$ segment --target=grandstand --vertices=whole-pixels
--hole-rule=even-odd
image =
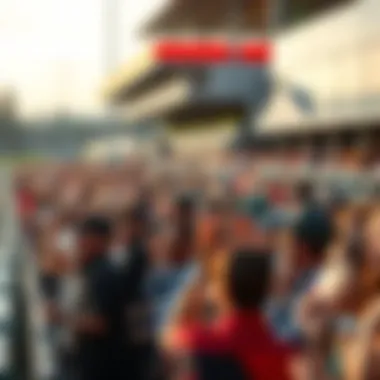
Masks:
[[[247,131],[249,127],[247,114],[251,114],[265,92],[267,73],[266,61],[270,52],[265,50],[266,41],[262,39],[267,27],[267,18],[265,2],[261,1],[259,9],[256,1],[249,1],[237,7],[238,3],[223,2],[217,6],[211,1],[206,7],[199,2],[178,2],[172,1],[142,27],[142,32],[150,36],[146,49],[135,61],[128,62],[107,81],[105,94],[108,101],[119,106],[128,121],[135,123],[148,120],[154,128],[161,128],[174,144],[178,152],[192,151],[196,147],[198,151],[209,151],[212,143],[219,146],[232,139],[234,129],[240,126]],[[226,56],[225,51],[230,48],[245,51],[245,60]],[[249,36],[260,36],[260,40],[250,41],[245,34],[247,30],[254,31]],[[168,57],[167,50],[176,51],[177,58]],[[236,23],[231,21],[232,12],[240,20]],[[262,62],[252,64],[252,58]],[[212,138],[206,138],[211,134],[205,130],[212,130]],[[177,59],[181,55],[187,59]],[[202,12],[197,11],[201,6]]]
[[[177,151],[193,150],[189,146],[196,146],[198,150],[210,150],[210,140],[220,147],[226,140],[231,141],[234,134],[224,132],[240,129],[244,137],[254,129],[262,136],[281,136],[287,129],[286,124],[293,124],[289,130],[305,124],[308,117],[312,123],[320,116],[303,112],[293,104],[305,102],[302,98],[319,98],[317,92],[322,82],[316,79],[314,83],[308,83],[304,78],[318,78],[307,69],[314,70],[317,63],[324,61],[325,67],[330,66],[329,56],[340,45],[339,34],[348,40],[351,33],[342,33],[349,28],[355,31],[355,20],[348,20],[356,8],[365,8],[365,1],[331,1],[317,0],[309,2],[295,1],[234,1],[208,2],[206,7],[202,1],[169,0],[140,30],[149,39],[145,51],[134,61],[128,62],[107,80],[105,95],[109,102],[116,105],[123,111],[125,118],[133,124],[143,120],[149,122],[153,128],[161,128],[178,147]],[[163,62],[157,51],[160,44],[172,41],[174,35],[177,42],[198,41],[205,51],[210,41],[214,41],[238,45],[252,37],[264,42],[268,36],[273,37],[275,78],[282,78],[273,88],[268,65],[248,65],[244,62],[234,60],[222,64],[211,61],[201,65],[195,65],[188,62]],[[272,125],[278,125],[273,115],[280,115],[276,107],[285,108],[287,113],[293,114],[294,121],[281,117],[281,133]],[[314,55],[310,62],[301,60],[308,46]],[[324,44],[330,30],[333,36],[337,29],[335,47],[333,39]],[[343,58],[348,71],[354,69],[349,59]],[[205,129],[212,130],[213,139],[207,139]],[[303,90],[295,94],[292,88],[293,83]],[[306,134],[310,137],[309,128],[304,127]],[[332,84],[324,82],[325,90]],[[186,143],[193,139],[197,144]],[[346,41],[346,45],[355,42]],[[320,105],[317,99],[318,110]]]
[[[323,151],[325,155],[342,155],[349,161],[372,162],[378,158],[377,148],[380,142],[380,131],[379,127],[380,115],[380,78],[377,68],[380,62],[380,29],[373,15],[380,10],[379,3],[369,0],[359,0],[338,5],[333,9],[318,15],[314,19],[287,30],[274,40],[276,55],[274,69],[277,76],[291,78],[305,89],[313,100],[314,106],[313,112],[302,114],[298,112],[281,86],[277,88],[266,110],[260,119],[257,128],[258,135],[273,146],[291,149],[298,147],[300,151],[309,148],[315,152]]]

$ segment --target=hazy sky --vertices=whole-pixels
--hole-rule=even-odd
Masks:
[[[72,112],[95,113],[101,111],[100,87],[104,76],[104,5],[106,0],[0,0],[0,88],[14,87],[22,114],[31,117],[50,113],[58,109],[66,109]],[[136,28],[146,18],[156,11],[166,0],[118,0],[120,7],[120,55],[123,61],[138,50],[141,42],[136,35]]]

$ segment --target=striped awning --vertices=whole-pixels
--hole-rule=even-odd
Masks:
[[[144,119],[163,114],[169,110],[182,105],[188,101],[191,91],[191,86],[188,80],[181,78],[177,78],[168,81],[147,93],[138,99],[129,101],[122,109],[122,113],[126,120],[133,122],[139,120]]]

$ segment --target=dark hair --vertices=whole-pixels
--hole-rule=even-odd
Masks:
[[[216,198],[210,199],[207,203],[207,209],[212,213],[219,214],[223,214],[233,209],[233,201],[230,199],[228,199],[220,197],[221,198]]]
[[[354,268],[358,269],[363,267],[364,261],[364,240],[362,234],[363,233],[358,233],[358,234],[352,237],[351,238],[348,244],[348,248],[347,255],[348,263]]]
[[[271,257],[270,252],[262,249],[253,249],[251,250],[244,250],[238,251],[231,257],[227,271],[227,275],[226,282],[228,295],[234,307],[238,309],[254,309],[260,307],[264,301],[267,295],[269,289],[271,273]]]
[[[346,195],[342,194],[333,194],[332,198],[331,198],[328,207],[329,205],[329,210],[331,215],[333,215],[340,212],[346,210],[350,205],[351,207],[351,203],[349,199]]]
[[[332,222],[328,213],[324,212],[324,210],[314,209],[305,212],[296,224],[294,233],[295,233],[296,240],[306,246],[308,253],[314,257],[314,259],[322,259],[323,256],[328,245],[331,241],[334,234]]]
[[[79,228],[79,232],[81,235],[90,234],[100,236],[107,238],[111,236],[112,230],[110,221],[106,218],[102,216],[89,216],[80,224]]]
[[[177,198],[176,203],[176,205],[179,210],[185,212],[191,212],[193,211],[195,207],[195,203],[193,198],[189,195],[181,195]]]
[[[127,223],[145,223],[147,220],[147,211],[143,205],[141,204],[137,204],[136,206],[132,207],[125,212],[124,213],[123,220]]]
[[[301,202],[309,202],[313,200],[314,196],[314,189],[313,184],[309,181],[303,181],[298,184],[297,185],[295,191],[297,196]]]

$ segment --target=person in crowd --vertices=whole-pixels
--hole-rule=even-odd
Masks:
[[[308,180],[302,180],[294,184],[294,203],[295,211],[296,215],[300,218],[304,215],[314,213],[312,212],[323,214],[321,213],[330,214],[328,207],[321,201],[319,193],[317,194],[316,188],[312,182]]]
[[[194,200],[189,194],[185,194],[179,196],[175,203],[174,208],[173,206],[172,222],[174,230],[174,239],[171,253],[174,260],[178,261],[178,265],[182,265],[194,252],[194,241],[196,217],[196,209]]]
[[[178,367],[183,372],[179,378],[192,375],[199,379],[237,379],[291,379],[291,361],[293,354],[291,349],[276,339],[266,322],[264,315],[261,310],[269,293],[271,278],[271,253],[262,248],[236,250],[225,262],[224,270],[219,272],[219,277],[213,299],[219,308],[219,317],[210,324],[204,319],[208,301],[204,290],[206,284],[199,278],[191,284],[171,318],[163,335],[163,344],[166,350],[183,353],[188,359]]]
[[[352,271],[351,281],[348,286],[350,292],[342,293],[346,295],[339,312],[340,327],[349,325],[342,333],[342,328],[337,330],[336,335],[337,342],[336,350],[339,360],[341,377],[351,380],[358,379],[377,379],[380,375],[380,368],[378,364],[379,354],[378,348],[379,326],[380,315],[379,311],[380,261],[380,246],[379,242],[380,226],[380,211],[374,206],[364,218],[362,227],[361,237],[356,235],[349,251]],[[358,217],[363,218],[361,211]],[[342,315],[350,316],[343,319]]]
[[[270,301],[268,305],[268,315],[278,335],[287,341],[296,344],[302,344],[302,334],[297,325],[294,312],[302,295],[306,293],[312,286],[324,262],[326,250],[332,239],[333,235],[333,228],[329,215],[322,210],[318,208],[311,207],[303,212],[294,226],[290,236],[291,246],[286,253],[288,262],[286,266],[291,267],[291,272],[287,274],[292,278],[288,281],[289,287],[288,292],[284,292],[279,296],[274,296]],[[280,247],[276,255],[282,255]],[[281,261],[281,257],[276,259]]]
[[[215,199],[211,199],[206,208],[205,212],[200,215],[197,224],[197,255],[199,256],[199,260],[203,261],[206,266],[207,267],[211,268],[215,257],[227,250],[230,242],[232,223],[233,225],[234,213],[232,202],[227,200],[224,197],[220,197]]]
[[[129,363],[125,343],[124,301],[120,276],[108,259],[108,252],[112,236],[112,227],[108,220],[101,216],[90,216],[81,223],[78,232],[78,250],[82,283],[77,302],[77,307],[73,315],[62,315],[63,322],[67,329],[73,332],[75,341],[77,374],[79,380],[88,380],[123,379],[128,378]]]
[[[379,232],[378,199],[368,203],[352,198],[351,189],[342,188],[337,198],[331,186],[326,186],[326,199],[317,198],[310,181],[261,178],[261,166],[273,158],[258,154],[242,161],[235,153],[225,156],[222,167],[233,168],[227,178],[206,174],[178,156],[164,168],[150,167],[144,160],[133,158],[121,164],[66,164],[28,168],[28,173],[20,173],[20,183],[34,194],[34,211],[29,213],[28,196],[20,202],[20,217],[28,219],[34,230],[31,248],[35,252],[40,273],[48,326],[54,329],[52,349],[61,357],[61,379],[113,379],[124,378],[154,380],[164,371],[164,378],[186,379],[188,374],[200,379],[222,379],[374,380],[379,378],[378,351]],[[111,228],[110,220],[115,220],[117,229]],[[72,236],[80,220],[78,234]]]
[[[72,253],[71,236],[64,236],[63,220],[62,215],[52,215],[48,223],[40,225],[42,229],[40,234],[39,245],[39,258],[40,282],[42,294],[46,302],[48,312],[48,316],[53,315],[58,305],[61,289],[61,278],[68,268],[69,264],[68,255]]]
[[[378,238],[380,230],[380,214],[376,210],[367,214],[367,220],[346,245],[343,252],[338,255],[342,262],[332,265],[330,261],[321,272],[318,280],[304,300],[300,322],[303,330],[308,336],[308,342],[313,344],[314,352],[311,360],[320,362],[319,375],[329,376],[334,379],[376,379],[379,375],[377,343],[379,320],[378,296],[380,272],[379,265],[380,250],[378,243]]]
[[[168,294],[172,291],[173,273],[173,266],[169,256],[171,244],[172,244],[172,232],[169,225],[162,223],[157,225],[153,228],[149,238],[149,271],[146,286],[148,296],[153,309],[152,312],[152,323],[154,332],[158,332],[164,321],[167,314],[166,307],[167,307],[166,302]]]
[[[150,368],[155,360],[155,354],[151,323],[151,302],[150,295],[146,290],[146,284],[148,280],[150,265],[149,238],[149,220],[147,216],[150,210],[150,205],[144,205],[142,208],[140,198],[130,209],[119,218],[117,235],[117,252],[114,253],[114,258],[122,278],[123,287],[126,324],[126,344],[128,348],[128,357],[133,358],[134,370],[133,378],[140,379],[145,379],[150,378]]]
[[[304,207],[310,206],[312,204],[316,201],[315,197],[315,193],[313,185],[308,181],[302,181],[296,185],[295,188],[295,194],[301,206]]]
[[[195,261],[194,253],[195,247],[195,212],[193,200],[186,196],[181,196],[172,204],[171,213],[168,220],[163,220],[160,226],[156,225],[150,238],[151,246],[150,254],[152,265],[150,269],[146,284],[151,303],[153,304],[153,325],[156,341],[167,321],[173,307],[182,296],[182,293],[188,282],[190,282],[199,269]],[[158,366],[161,369],[166,367],[165,360]],[[157,354],[156,358],[161,355]]]
[[[33,241],[35,237],[35,229],[33,225],[33,222],[36,215],[38,203],[36,197],[30,184],[25,178],[20,178],[16,183],[16,196],[18,213],[20,216],[21,225],[30,241]]]

